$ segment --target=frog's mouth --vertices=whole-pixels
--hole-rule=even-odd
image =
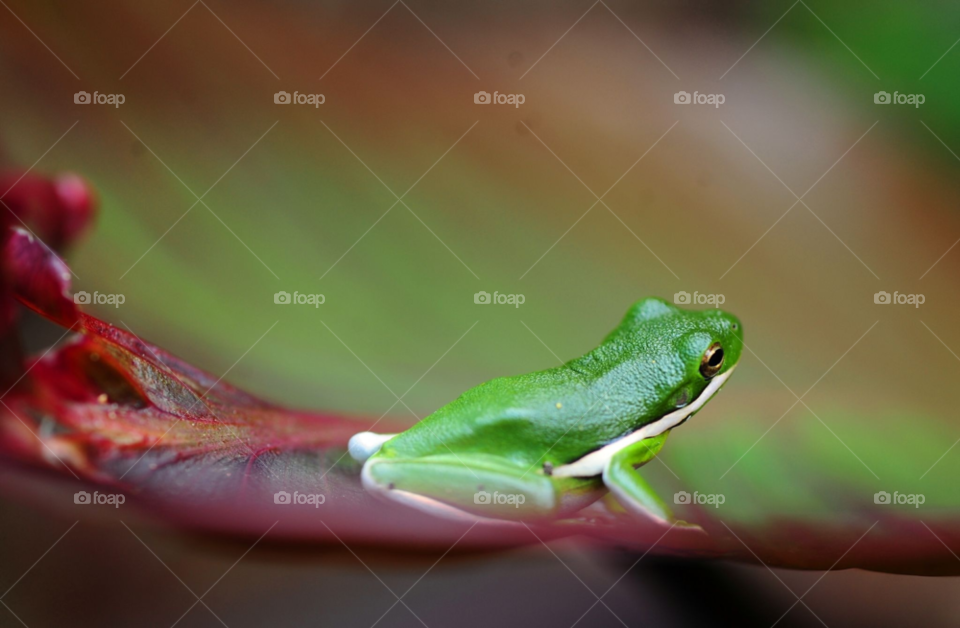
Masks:
[[[552,477],[592,477],[602,474],[612,456],[624,448],[642,440],[656,436],[680,424],[705,405],[714,394],[720,389],[736,368],[736,364],[727,371],[713,378],[693,402],[644,425],[629,435],[588,454],[573,462],[553,469]]]

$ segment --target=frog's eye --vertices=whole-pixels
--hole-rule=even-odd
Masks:
[[[719,342],[713,342],[703,355],[699,371],[705,379],[710,379],[718,373],[722,366],[724,358],[724,352],[722,347]]]

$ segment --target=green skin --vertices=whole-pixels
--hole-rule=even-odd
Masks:
[[[396,435],[360,434],[351,439],[351,454],[363,463],[363,485],[377,496],[452,518],[524,520],[568,517],[610,492],[621,506],[634,514],[664,525],[682,524],[636,470],[657,455],[671,429],[694,414],[725,381],[741,357],[743,328],[736,317],[720,310],[686,311],[655,297],[634,304],[620,323],[595,350],[555,368],[523,375],[498,378],[475,387],[404,432]],[[721,364],[703,365],[718,343],[724,353]],[[483,492],[500,497],[484,499]]]

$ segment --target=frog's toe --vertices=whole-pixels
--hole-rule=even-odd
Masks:
[[[669,510],[663,510],[655,511],[647,509],[638,505],[624,509],[629,517],[647,524],[652,524],[666,531],[672,529],[682,530],[686,532],[702,534],[706,536],[708,533],[700,525],[676,518]]]
[[[687,532],[701,534],[705,536],[709,535],[705,529],[699,525],[681,520],[676,520],[673,526]]]

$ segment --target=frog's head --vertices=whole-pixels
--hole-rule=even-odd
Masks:
[[[620,326],[612,334],[629,357],[630,368],[641,374],[645,388],[643,413],[649,423],[663,421],[671,426],[678,424],[700,409],[723,385],[736,367],[743,349],[743,328],[737,317],[718,309],[695,311],[681,309],[659,298],[647,298],[632,306]]]

